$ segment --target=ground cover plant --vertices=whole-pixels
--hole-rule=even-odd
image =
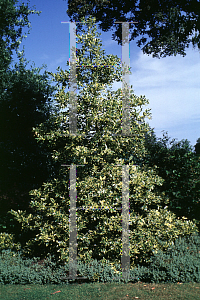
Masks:
[[[179,238],[171,248],[165,254],[158,252],[155,256],[149,270],[143,267],[132,273],[134,279],[128,283],[112,280],[113,271],[108,265],[101,268],[97,262],[89,265],[91,266],[81,264],[79,270],[80,274],[88,275],[89,281],[82,280],[78,279],[66,282],[63,277],[65,270],[64,266],[60,267],[56,270],[56,264],[50,256],[47,260],[29,259],[24,259],[12,251],[2,251],[0,259],[0,297],[5,300],[18,299],[79,299],[79,298],[86,299],[200,299],[200,240],[199,235],[193,235],[189,238]],[[103,275],[97,283],[97,280],[102,270],[106,281],[102,283]],[[193,280],[198,282],[192,282]]]
[[[179,237],[175,242],[168,250],[164,252],[160,250],[152,255],[148,266],[144,266],[140,264],[131,268],[130,271],[130,281],[135,282],[141,281],[158,283],[171,282],[200,282],[200,235],[192,233],[192,235],[184,238]],[[50,255],[47,259],[40,260],[39,258],[34,258],[30,259],[24,258],[21,252],[14,252],[10,250],[2,250],[0,258],[0,283],[3,284],[59,284],[63,283],[67,284],[71,281],[68,278],[69,267],[68,263],[59,264],[55,257]],[[88,263],[84,263],[79,260],[78,265],[78,269],[79,277],[84,277],[83,281],[96,282],[126,282],[121,275],[121,271],[120,264],[113,266],[109,261],[102,263],[95,259]]]

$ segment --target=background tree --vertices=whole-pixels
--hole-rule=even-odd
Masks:
[[[118,41],[118,44],[122,45],[122,37],[121,24],[114,24],[114,22],[134,21],[139,23],[131,24],[129,25],[131,36],[130,41],[138,38],[137,45],[142,48],[143,52],[147,54],[151,54],[155,57],[162,57],[179,54],[185,56],[185,48],[188,48],[191,43],[200,49],[200,14],[200,4],[198,0],[186,1],[180,0],[174,1],[142,0],[138,1],[120,0],[115,1],[111,0],[100,0],[96,1],[92,0],[85,1],[77,0],[69,0],[67,12],[71,22],[76,22],[80,21],[81,17],[91,15],[96,17],[96,21],[100,23],[99,28],[105,32],[114,27],[116,30],[112,36],[114,40]],[[81,29],[82,25],[78,23],[76,28]]]
[[[130,184],[130,250],[131,264],[138,262],[145,263],[156,249],[166,249],[180,235],[186,235],[198,230],[193,222],[182,219],[177,219],[175,214],[171,213],[167,208],[168,199],[157,194],[154,186],[161,185],[163,180],[155,174],[155,170],[146,167],[143,163],[143,158],[145,154],[145,135],[149,129],[148,124],[144,123],[144,118],[150,116],[149,110],[142,108],[149,103],[144,96],[137,97],[130,89],[131,133],[135,136],[121,136],[121,127],[122,90],[112,91],[111,86],[115,80],[121,81],[122,74],[120,59],[113,55],[105,55],[105,50],[101,50],[102,44],[96,32],[95,19],[87,19],[87,31],[83,30],[82,36],[78,35],[77,44],[82,44],[81,48],[77,50],[77,62],[82,66],[77,69],[77,82],[79,93],[77,97],[77,108],[78,118],[77,123],[78,133],[85,136],[69,135],[68,121],[69,117],[68,107],[70,93],[65,91],[69,84],[69,71],[58,68],[58,72],[52,75],[57,84],[57,92],[54,98],[59,108],[66,110],[56,113],[56,124],[60,125],[58,129],[55,127],[48,131],[42,123],[35,131],[40,141],[48,140],[53,149],[52,158],[60,164],[72,165],[70,164],[85,165],[84,167],[77,167],[77,207],[84,207],[86,210],[77,209],[78,247],[78,257],[83,261],[96,258],[100,260],[109,260],[113,263],[121,261],[121,237],[122,233],[121,212],[114,209],[122,206],[122,167],[117,165],[129,164]],[[31,191],[32,199],[30,206],[35,213],[28,213],[24,211],[11,211],[11,213],[22,226],[23,231],[30,233],[29,238],[23,245],[23,250],[26,255],[45,256],[49,253],[54,254],[59,260],[68,261],[69,255],[69,210],[70,206],[69,187],[69,168],[60,168],[57,176],[49,182],[43,183],[42,187]],[[115,133],[120,135],[115,138]]]
[[[50,84],[49,79],[47,74],[39,75],[40,69],[38,68],[27,70],[23,62],[16,64],[14,69],[6,72],[9,74],[9,83],[4,91],[0,95],[0,151],[0,208],[1,216],[8,220],[7,211],[11,209],[27,209],[30,202],[30,198],[29,191],[34,188],[41,186],[42,182],[52,176],[53,166],[50,162],[51,158],[48,149],[45,145],[38,145],[33,128],[46,121],[46,125],[51,126],[52,119],[51,116],[53,109],[51,98],[49,96],[53,94],[54,89]],[[9,231],[8,222],[6,221],[7,225],[1,220],[1,225]]]
[[[157,166],[157,174],[165,180],[162,186],[156,188],[162,192],[165,191],[166,196],[170,199],[169,209],[174,212],[178,216],[185,216],[189,219],[195,219],[200,221],[200,171],[200,162],[188,140],[175,141],[175,139],[171,140],[167,133],[163,133],[163,138],[157,138],[153,130],[146,137],[146,147],[147,149],[146,162],[150,167]]]
[[[22,41],[22,40],[26,35],[22,33],[22,29],[28,27],[30,29],[31,25],[28,19],[30,14],[40,14],[40,12],[34,10],[29,8],[28,4],[21,3],[20,6],[17,0],[1,0],[0,3],[0,89],[5,89],[7,85],[7,75],[6,71],[10,65],[12,59],[13,49],[17,52]]]
[[[0,231],[5,232],[19,231],[16,222],[12,221],[7,213],[11,208],[16,209],[25,209],[29,206],[30,199],[29,190],[40,186],[52,173],[53,166],[50,162],[47,146],[38,144],[32,128],[45,121],[50,125],[52,121],[51,115],[52,107],[51,96],[54,90],[50,83],[47,73],[40,75],[41,68],[31,68],[27,71],[27,65],[23,57],[23,50],[21,54],[17,51],[24,36],[21,31],[27,26],[31,27],[28,18],[30,14],[40,14],[23,3],[19,5],[17,1],[10,1],[4,0],[0,2],[0,105],[0,203]],[[18,55],[19,63],[11,68],[12,56],[14,49]]]
[[[198,138],[195,145],[195,151],[196,155],[200,156],[200,138]]]

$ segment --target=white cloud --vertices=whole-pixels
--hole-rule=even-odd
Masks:
[[[134,56],[131,52],[131,67],[130,83],[133,87],[134,92],[137,96],[144,95],[149,99],[152,116],[152,120],[148,121],[151,127],[154,127],[157,135],[162,136],[161,131],[163,130],[171,132],[169,136],[180,139],[186,139],[190,140],[192,144],[195,144],[197,137],[200,136],[200,131],[198,132],[199,125],[200,120],[199,116],[200,108],[200,71],[200,54],[196,51],[192,49],[188,49],[185,57],[178,56],[174,57],[169,57],[158,59],[143,54],[140,49]],[[122,87],[123,84],[115,82],[112,87],[115,90]]]
[[[130,77],[131,84],[133,82],[134,89],[136,93],[138,92],[144,94],[150,101],[149,107],[152,108],[153,118],[155,121],[155,125],[161,124],[165,127],[170,125],[171,121],[175,124],[184,120],[191,120],[192,116],[197,116],[200,110],[199,91],[200,74],[199,72],[200,66],[199,53],[189,50],[186,57],[169,57],[158,60],[153,59],[139,52],[138,58],[135,63],[136,67],[136,71]]]
[[[67,68],[66,64],[68,60],[69,62],[69,56],[68,58],[66,53],[65,55],[62,55],[58,58],[54,60],[51,60],[51,63],[48,64],[48,68],[50,69],[57,68],[59,66],[60,66],[64,69]]]
[[[198,52],[189,49],[185,57],[175,56],[177,57],[168,57],[160,59],[156,59],[149,56],[145,55],[140,51],[138,54],[138,58],[134,61],[134,65],[132,69],[133,75],[129,75],[131,79],[138,88],[157,87],[164,86],[168,87],[170,82],[170,87],[183,87],[181,86],[195,87],[195,85],[199,86],[199,82],[200,76],[199,72],[200,64],[200,56]],[[136,71],[133,69],[136,68]]]
[[[44,59],[47,60],[45,59],[50,59],[50,56],[44,53],[38,58],[40,59]]]

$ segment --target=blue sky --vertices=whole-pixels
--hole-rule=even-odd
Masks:
[[[133,87],[134,92],[137,96],[144,95],[150,100],[149,108],[151,108],[152,120],[148,121],[151,127],[154,128],[157,137],[162,137],[162,130],[167,131],[169,136],[178,140],[187,139],[191,142],[191,145],[195,145],[197,140],[200,136],[200,51],[191,47],[187,49],[185,58],[178,55],[175,57],[168,57],[159,59],[143,54],[142,50],[136,46],[136,41],[130,41],[130,64],[131,68],[130,83]],[[46,63],[48,71],[56,72],[58,66],[68,70],[66,63],[69,59],[69,24],[61,24],[62,21],[69,21],[69,17],[66,13],[68,6],[67,1],[59,0],[50,0],[46,1],[36,0],[30,0],[30,6],[36,5],[36,10],[42,11],[40,15],[31,15],[29,18],[32,28],[26,39],[24,39],[20,47],[21,51],[24,44],[25,59],[35,62],[36,67],[40,67]],[[97,31],[101,33],[100,39],[107,54],[113,54],[121,58],[121,47],[117,42],[112,40],[112,30],[105,33],[98,29]],[[115,83],[112,88],[115,90],[122,87],[121,83]]]

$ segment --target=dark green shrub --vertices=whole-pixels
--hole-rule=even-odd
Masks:
[[[40,261],[40,258],[22,258],[20,252],[17,253],[10,250],[2,250],[0,257],[0,284],[68,284],[70,280],[67,278],[69,274],[69,268],[68,263],[64,264],[59,264],[54,261],[54,256],[49,255],[49,257]],[[98,262],[96,259],[85,264],[78,260],[77,268],[77,272],[79,277],[86,277],[88,282],[96,281],[100,282],[113,282],[111,281],[119,282],[123,281],[120,272],[120,265],[116,266],[117,273],[109,263],[102,262]],[[136,280],[134,271],[131,276],[134,277],[132,280]]]
[[[130,276],[129,281],[134,282],[140,281],[152,283],[169,282],[175,283],[178,282],[200,282],[200,235],[196,234],[192,234],[183,238],[179,237],[171,247],[164,252],[160,250],[154,253],[150,260],[149,266],[139,265],[139,264],[130,269]],[[69,280],[69,268],[68,263],[62,262],[58,263],[54,256],[49,255],[47,258],[40,261],[40,258],[22,258],[20,253],[13,252],[10,250],[3,250],[0,256],[0,284],[67,284],[74,280]],[[127,281],[122,278],[120,264],[114,264],[109,261],[98,261],[95,259],[84,263],[78,260],[77,267],[77,273],[78,277],[84,277],[87,279],[81,280],[87,282],[110,282],[123,283]]]
[[[160,250],[151,257],[151,261],[149,269],[149,278],[150,282],[158,283],[161,282],[200,282],[200,235],[192,233],[192,235],[184,237],[183,238],[179,237],[171,247],[165,252],[160,251]]]
[[[3,250],[0,257],[0,284],[32,284],[30,283],[38,284],[55,283],[59,283],[59,277],[63,274],[59,274],[59,269],[56,273],[56,263],[52,261],[51,256],[45,259],[42,266],[39,262],[40,258],[23,259],[20,252],[17,253],[10,250]]]

